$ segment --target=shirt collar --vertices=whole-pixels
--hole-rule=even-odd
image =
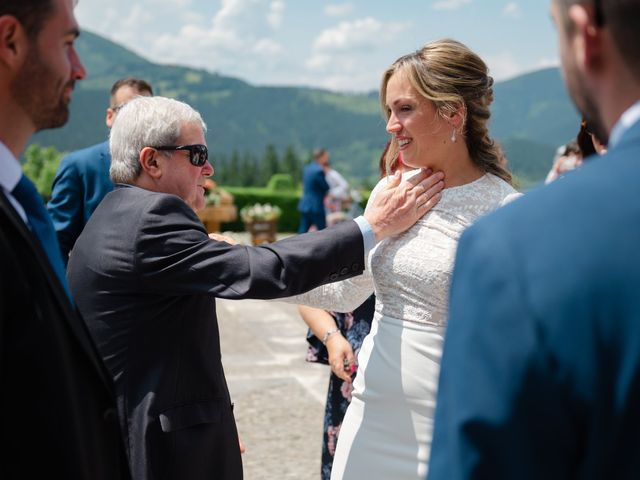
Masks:
[[[640,100],[639,100],[623,113],[612,129],[609,140],[609,147],[612,148],[619,142],[624,133],[632,127],[636,122],[640,121]]]
[[[22,171],[18,161],[4,143],[0,141],[0,186],[10,193],[13,190],[19,181],[22,175]]]

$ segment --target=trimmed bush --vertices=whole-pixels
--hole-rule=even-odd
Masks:
[[[295,190],[295,187],[292,176],[290,174],[278,173],[271,176],[266,188],[273,191],[291,191]]]
[[[297,208],[300,197],[300,192],[295,190],[284,191],[272,190],[267,188],[251,187],[229,187],[223,186],[219,188],[222,188],[234,196],[234,202],[239,212],[244,206],[258,203],[263,204],[267,203],[278,206],[281,210],[282,214],[278,220],[278,232],[296,232],[300,221],[300,216]],[[239,219],[234,222],[223,223],[221,226],[221,231],[245,231],[244,223]]]

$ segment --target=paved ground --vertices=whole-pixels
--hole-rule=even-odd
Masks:
[[[322,421],[329,372],[328,366],[306,363],[306,327],[298,315],[296,307],[282,302],[246,300],[239,301],[217,300],[224,368],[234,404],[239,433],[247,449],[243,457],[245,480],[319,480]]]

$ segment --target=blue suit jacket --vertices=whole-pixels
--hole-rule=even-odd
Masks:
[[[48,205],[48,209],[58,236],[63,258],[66,266],[68,259],[68,255],[89,218],[106,194],[113,190],[113,184],[110,179],[109,174],[111,159],[108,141],[72,153],[63,158],[53,183],[52,196]]]
[[[317,162],[313,161],[303,169],[303,194],[299,202],[298,209],[301,212],[316,213],[325,213],[324,198],[330,188],[326,181],[324,171]]]
[[[606,156],[588,161],[579,171],[527,195],[484,219],[464,233],[460,241],[451,289],[449,325],[445,341],[428,480],[487,479],[640,479],[640,122],[636,123]]]

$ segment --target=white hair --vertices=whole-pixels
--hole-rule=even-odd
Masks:
[[[119,113],[111,129],[110,136],[110,149],[112,157],[110,169],[110,176],[113,182],[131,184],[136,180],[142,170],[139,161],[140,151],[145,147],[173,145],[180,138],[182,128],[187,125],[199,125],[206,133],[206,125],[198,112],[186,103],[163,97],[137,97],[126,104]]]

